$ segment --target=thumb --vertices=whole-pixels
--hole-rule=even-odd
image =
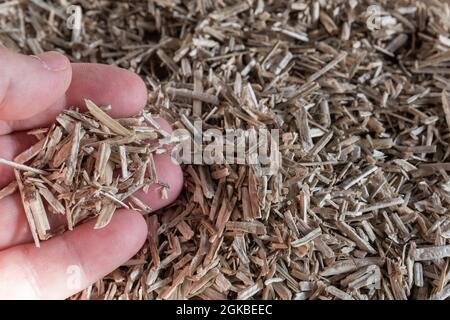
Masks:
[[[70,62],[64,55],[56,52],[48,52],[35,56],[29,56],[15,53],[5,48],[0,47],[0,120],[17,120],[29,118],[38,113],[43,111],[48,108],[64,95],[69,86],[71,81],[72,73]]]

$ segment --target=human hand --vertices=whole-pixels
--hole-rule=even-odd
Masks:
[[[41,243],[41,248],[35,248],[19,195],[15,193],[0,200],[0,299],[63,299],[83,289],[121,265],[129,259],[141,248],[147,237],[147,226],[141,214],[132,210],[119,209],[108,226],[102,229],[94,230],[95,221],[89,221],[62,235]],[[83,110],[84,98],[91,99],[99,105],[112,105],[110,115],[114,117],[124,117],[133,116],[144,108],[147,98],[147,91],[145,85],[137,75],[124,69],[100,64],[71,64],[67,58],[57,52],[47,52],[36,57],[17,54],[0,47],[0,158],[11,160],[19,153],[34,144],[36,140],[24,131],[47,126],[52,123],[64,107],[76,106]],[[178,195],[183,185],[183,176],[179,166],[170,161],[170,155],[155,155],[155,163],[160,179],[170,185],[168,200],[161,199],[157,187],[150,187],[147,194],[142,192],[135,194],[156,210],[170,204]],[[0,189],[5,186],[14,179],[13,169],[0,164]],[[79,270],[79,288],[68,284],[72,270]],[[49,214],[51,224],[59,225],[58,216]],[[162,119],[159,124],[169,132],[171,127]]]

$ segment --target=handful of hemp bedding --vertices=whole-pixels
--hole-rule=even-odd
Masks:
[[[68,229],[72,230],[74,226],[89,218],[96,217],[95,229],[105,227],[111,220],[116,208],[131,208],[147,214],[153,210],[132,194],[139,190],[147,191],[149,186],[155,183],[161,185],[161,197],[167,197],[168,185],[158,179],[152,155],[167,152],[166,146],[172,142],[172,136],[161,128],[151,115],[145,112],[140,115],[131,118],[113,119],[108,115],[106,110],[99,107],[89,100],[85,100],[88,112],[82,113],[77,110],[65,110],[56,119],[55,123],[50,128],[34,130],[28,133],[35,135],[39,141],[10,161],[0,158],[0,163],[13,166],[16,180],[0,191],[0,199],[19,190],[25,212],[36,246],[39,246],[39,241],[48,239],[53,235],[47,214],[58,214],[65,215]]]

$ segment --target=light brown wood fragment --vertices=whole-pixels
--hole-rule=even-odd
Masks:
[[[177,274],[174,278],[172,282],[171,286],[167,287],[164,291],[162,291],[160,295],[161,299],[168,299],[174,292],[179,285],[184,281],[190,270],[189,266],[187,267],[186,267]]]
[[[358,212],[362,213],[369,212],[374,210],[378,210],[383,208],[387,208],[395,206],[401,205],[404,203],[404,199],[403,199],[400,197],[396,198],[395,198],[382,201],[363,208],[358,210]]]
[[[121,172],[123,180],[128,178],[128,162],[127,158],[126,147],[122,145],[119,146],[119,151],[121,167]]]
[[[18,170],[14,170],[15,175],[24,208],[24,209],[28,222],[36,247],[40,247],[40,243],[38,234],[37,232],[35,220],[34,220],[32,211],[28,201],[26,199],[27,196],[24,187],[20,174]]]
[[[333,286],[329,286],[327,287],[326,287],[325,291],[332,295],[341,300],[354,300],[354,298],[349,294]]]
[[[258,281],[253,285],[239,292],[237,298],[239,300],[247,300],[256,294],[262,289],[263,285],[262,281]]]
[[[1,158],[0,159],[0,164],[8,165],[9,166],[15,169],[19,170],[28,171],[33,173],[45,175],[48,174],[46,171],[31,167],[18,163]]]
[[[298,237],[299,235],[299,231],[295,222],[295,220],[290,210],[286,210],[284,213],[284,217],[286,222],[287,227],[292,231],[295,237]]]
[[[330,248],[332,247],[328,246],[320,237],[313,240],[314,241],[314,245],[317,249],[317,250],[321,252],[325,258],[331,258],[335,257],[335,252]]]
[[[319,84],[315,82],[307,82],[298,89],[298,91],[291,96],[284,102],[280,103],[278,106],[279,109],[282,109],[292,104],[298,99],[302,97],[306,96],[320,88]]]
[[[149,124],[160,131],[161,127],[160,125],[153,116],[153,115],[147,112],[144,112],[142,115],[145,121]]]
[[[173,60],[164,50],[160,49],[159,48],[156,52],[158,56],[161,60],[167,67],[171,69],[171,71],[177,74],[179,73],[179,68],[177,64]]]
[[[141,211],[142,209],[142,213],[147,214],[152,213],[153,211],[153,209],[146,203],[141,200],[135,196],[131,195],[129,198],[133,204],[135,204]]]
[[[193,99],[195,101],[200,101],[211,104],[215,105],[219,105],[219,101],[217,97],[206,93],[194,91],[189,91],[191,90],[186,89],[168,88],[168,94],[174,98],[178,98],[177,97]]]
[[[103,228],[111,221],[113,214],[116,209],[116,207],[113,203],[109,203],[104,205],[103,206],[99,213],[96,223],[94,227],[95,229],[99,229]]]
[[[307,118],[307,112],[302,105],[301,107],[299,107],[297,112],[294,114],[298,131],[302,146],[305,151],[309,151],[313,148],[313,144],[310,132],[310,129],[309,124]]]
[[[106,186],[110,186],[111,185],[113,181],[114,169],[114,164],[110,160],[106,162],[105,168],[102,176],[99,177],[99,182],[104,185]]]
[[[300,192],[299,196],[300,208],[301,217],[306,224],[307,221],[307,216],[310,205],[310,193],[307,186],[303,186],[301,191]]]
[[[312,82],[323,76],[324,74],[328,72],[344,59],[346,58],[347,54],[346,52],[341,52],[331,61],[328,63],[321,69],[312,75],[308,78],[308,82]]]
[[[430,300],[444,300],[448,299],[449,296],[450,298],[450,285],[448,285],[444,287],[442,291],[439,292],[432,295],[431,294]]]
[[[94,177],[92,177],[96,180],[100,179],[99,178],[104,176],[105,172],[111,153],[111,148],[109,144],[104,142],[100,143],[99,148],[97,152],[95,166]]]
[[[244,11],[248,10],[250,6],[247,2],[242,2],[232,6],[226,7],[220,10],[214,12],[210,14],[210,17],[215,20],[220,21],[221,21],[236,15]]]
[[[323,276],[330,276],[337,275],[350,272],[362,267],[374,264],[382,264],[384,261],[384,259],[375,257],[368,257],[370,258],[355,259],[338,261],[333,264],[325,269],[321,274]]]
[[[262,235],[266,234],[266,228],[264,224],[258,221],[241,222],[239,221],[228,221],[226,224],[226,228],[229,230],[241,231],[243,232],[255,234]]]
[[[300,41],[305,42],[309,41],[309,39],[307,33],[303,32],[291,27],[285,27],[280,23],[276,23],[272,28],[273,31],[280,32],[285,35],[292,38]]]
[[[59,149],[55,152],[53,158],[52,156],[51,162],[53,167],[58,167],[68,159],[71,149],[72,143],[71,145],[71,140],[67,139],[65,139],[59,147]]]
[[[368,252],[374,254],[376,253],[375,249],[366,241],[358,235],[356,231],[350,226],[346,223],[342,221],[337,221],[336,224],[337,227],[352,240],[355,241],[356,244],[360,249]]]
[[[81,139],[81,123],[77,122],[79,123],[76,123],[74,129],[72,133],[70,152],[69,156],[67,160],[67,171],[65,181],[66,184],[69,185],[71,184],[74,177],[76,173],[76,169],[78,160],[78,153],[80,145]]]
[[[394,221],[395,224],[399,230],[403,237],[408,237],[410,233],[409,232],[409,231],[401,219],[395,211],[392,215],[392,217]]]
[[[364,147],[372,148],[377,149],[389,149],[393,147],[394,143],[392,139],[390,138],[382,138],[378,139],[371,139],[370,143],[368,140],[364,139],[360,140],[360,142],[359,143]]]
[[[55,211],[56,212],[60,214],[64,214],[65,213],[65,209],[63,205],[54,195],[48,188],[44,187],[39,187],[38,189],[40,194],[42,195],[47,202]]]
[[[177,224],[177,228],[183,236],[184,239],[187,240],[191,239],[194,235],[194,233],[190,226],[184,221],[181,221],[181,222]]]
[[[111,131],[121,135],[127,136],[131,135],[131,131],[122,126],[121,124],[112,118],[102,110],[90,100],[89,99],[85,99],[86,106],[90,113],[99,121],[111,130]]]
[[[342,186],[343,189],[346,190],[348,189],[373,173],[378,169],[378,167],[374,165],[370,165],[362,171],[362,173],[355,177],[351,178],[350,178],[343,183]]]
[[[335,33],[338,29],[338,28],[331,17],[323,10],[321,10],[320,13],[319,17],[320,21],[324,27],[327,31],[327,32],[331,34]]]
[[[111,192],[100,191],[99,193],[106,198],[110,199],[111,200],[117,204],[117,205],[127,209],[131,208],[130,207],[122,201],[116,196],[110,193]],[[111,183],[107,183],[108,185]]]
[[[380,284],[381,277],[380,270],[377,265],[370,265],[360,269],[349,275],[339,283],[344,286],[348,286],[350,289],[357,290],[366,287],[372,287],[380,289],[381,282]],[[402,298],[403,294],[400,289],[397,285],[397,282],[393,282],[395,287],[396,293],[394,293],[398,296]]]
[[[414,153],[435,153],[437,149],[436,150],[436,145],[432,145],[430,146],[425,146],[403,147],[397,146],[398,149],[402,151]]]
[[[194,90],[193,97],[203,92],[203,68],[201,63],[197,62],[195,62],[194,67],[195,67],[193,81],[194,79]],[[193,105],[193,114],[197,116],[201,117],[202,113],[202,101],[203,100],[194,98]]]
[[[416,248],[414,254],[414,259],[415,261],[419,261],[434,260],[442,258],[450,257],[450,245],[445,245],[441,246],[432,246],[428,247]]]
[[[327,100],[326,99],[322,99],[319,104],[321,113],[320,118],[320,123],[326,128],[328,128],[331,124],[331,118],[329,108],[329,104]]]
[[[441,94],[442,106],[443,112],[444,110],[444,114],[448,129],[450,130],[450,106],[449,97],[447,91],[443,90]]]
[[[211,179],[210,171],[206,168],[206,167],[203,166],[199,167],[199,175],[201,183],[204,196],[208,199],[211,199],[214,195],[214,185]]]
[[[207,287],[199,296],[200,298],[206,300],[226,300],[227,298],[228,297],[224,294],[217,291],[211,287]]]
[[[417,287],[423,287],[424,283],[423,276],[423,268],[421,263],[420,262],[416,262],[415,264],[414,262],[414,282]]]
[[[243,237],[244,236],[236,236],[233,241],[232,246],[237,255],[237,256],[242,264],[247,265],[248,265],[250,261],[247,254],[246,249],[245,241]]]
[[[243,198],[242,204],[242,208],[243,220],[245,221],[249,221],[252,216],[252,215],[249,192],[247,187],[243,187],[242,190],[242,200]]]
[[[33,187],[29,188],[25,187],[25,200],[28,204],[36,224],[36,229],[40,240],[46,240],[48,235],[48,231],[50,230],[50,226],[45,208],[44,207],[41,197],[36,188]]]
[[[208,282],[210,282],[216,278],[219,274],[219,269],[217,268],[213,268],[205,275],[198,281],[194,282],[190,289],[190,295],[193,296],[197,295],[207,288],[204,286],[206,286]]]
[[[18,155],[14,158],[14,162],[22,164],[27,162],[31,159],[35,157],[42,149],[46,143],[46,139],[41,139],[41,140],[30,147]]]
[[[326,146],[333,137],[333,133],[334,132],[330,131],[329,132],[322,136],[321,138],[314,146],[309,152],[310,156],[314,157],[315,156]]]
[[[363,220],[361,223],[362,226],[365,232],[369,238],[372,242],[376,240],[376,234],[374,232],[373,228],[370,223],[366,220]]]
[[[221,273],[219,273],[215,279],[215,283],[218,288],[219,291],[221,292],[225,292],[229,290],[232,286],[232,285],[228,279]]]
[[[303,237],[292,242],[291,241],[291,246],[293,247],[297,247],[302,246],[313,240],[318,237],[322,234],[322,231],[320,227],[317,228],[313,230]]]

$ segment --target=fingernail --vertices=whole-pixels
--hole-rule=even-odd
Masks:
[[[53,52],[47,52],[31,57],[38,59],[42,64],[45,69],[52,71],[62,71],[68,68],[69,64],[69,62],[67,58],[63,55],[57,52],[51,51]]]

